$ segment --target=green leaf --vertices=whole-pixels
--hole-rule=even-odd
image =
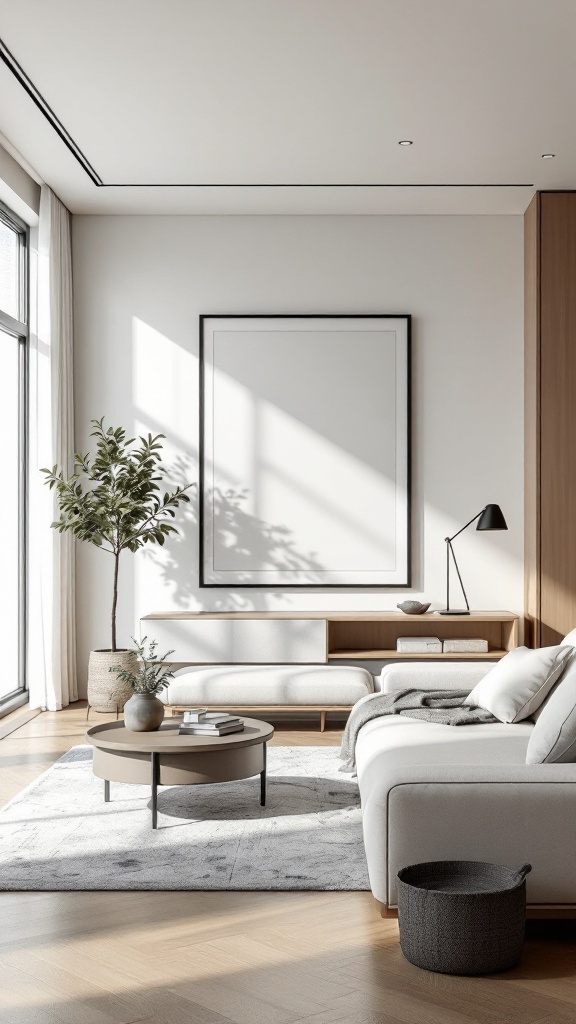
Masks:
[[[178,530],[165,519],[173,520],[178,506],[191,500],[185,492],[193,485],[160,492],[162,477],[161,457],[163,434],[128,439],[124,427],[106,427],[103,418],[91,420],[91,436],[95,441],[95,453],[75,454],[74,473],[68,479],[57,465],[41,471],[50,490],[55,489],[59,518],[50,525],[60,533],[70,532],[77,539],[94,545],[105,551],[118,554],[123,550],[135,552],[148,543],[164,544],[166,536]]]

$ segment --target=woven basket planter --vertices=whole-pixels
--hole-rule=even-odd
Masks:
[[[471,861],[439,861],[413,865],[398,872],[399,888],[398,905],[401,949],[406,958],[420,968],[441,973],[461,975],[477,975],[506,970],[516,965],[520,959],[524,938],[526,898],[525,876],[532,868],[526,864],[518,871],[503,866]]]
[[[112,667],[118,665],[125,669],[136,672],[138,664],[136,654],[131,650],[121,650],[114,652],[107,650],[90,651],[88,677],[88,690],[87,695],[90,708],[99,712],[111,712],[116,713],[122,710],[126,702],[132,695],[132,688],[113,672],[108,671]]]

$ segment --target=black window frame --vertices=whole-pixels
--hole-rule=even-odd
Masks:
[[[18,686],[0,699],[0,718],[27,700],[28,684],[27,661],[27,619],[28,597],[27,572],[28,496],[28,392],[30,294],[30,230],[28,225],[0,200],[0,221],[17,234],[19,245],[19,318],[14,318],[0,308],[0,330],[14,338],[19,346],[19,450],[18,454],[19,474],[19,493],[18,497],[19,523],[18,535],[19,567],[18,618],[19,624],[19,671]]]

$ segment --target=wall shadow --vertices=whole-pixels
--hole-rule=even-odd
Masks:
[[[316,575],[323,567],[312,552],[304,552],[298,549],[292,532],[284,524],[273,524],[249,513],[244,509],[250,493],[246,488],[215,489],[213,494],[215,536],[218,543],[235,550],[239,581],[225,590],[208,588],[204,591],[198,589],[199,565],[199,496],[198,485],[195,481],[189,491],[191,504],[180,506],[177,521],[178,534],[170,537],[162,548],[149,548],[146,554],[159,567],[162,579],[172,592],[176,605],[189,609],[191,602],[199,603],[212,611],[241,611],[256,610],[257,603],[249,593],[239,592],[244,584],[250,584],[254,577],[254,565],[276,571],[297,570],[306,572],[312,585]],[[189,459],[179,455],[171,467],[166,467],[166,474],[175,485],[184,486],[197,476],[196,468]],[[279,601],[286,600],[285,586],[272,587],[262,585],[268,596]]]

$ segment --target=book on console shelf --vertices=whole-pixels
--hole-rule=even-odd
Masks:
[[[413,653],[442,653],[442,641],[437,637],[415,636],[397,637],[396,648],[398,652]]]
[[[459,638],[457,639],[447,639],[443,641],[443,649],[444,653],[488,653],[489,648],[487,639],[473,638]]]

